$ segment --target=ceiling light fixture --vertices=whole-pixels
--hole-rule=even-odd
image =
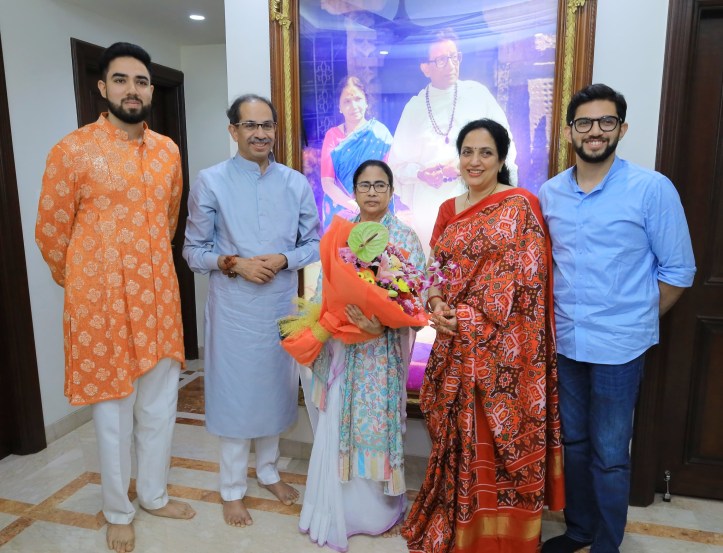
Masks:
[[[195,21],[202,21],[206,19],[205,16],[197,14],[193,14],[189,16],[190,18],[191,19]]]

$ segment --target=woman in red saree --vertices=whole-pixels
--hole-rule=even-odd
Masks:
[[[505,129],[493,120],[483,119],[466,124],[457,139],[461,175],[469,191],[441,205],[431,242],[434,257],[444,266],[454,266],[451,277],[437,289],[430,290],[429,306],[438,332],[426,370],[419,399],[433,444],[425,479],[402,530],[411,552],[438,553],[533,553],[538,549],[543,505],[556,510],[563,508],[562,456],[557,394],[557,373],[553,319],[550,244],[536,197],[526,190],[510,187],[505,162],[510,140]]]

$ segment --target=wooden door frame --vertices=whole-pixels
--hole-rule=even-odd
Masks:
[[[0,262],[2,266],[2,277],[0,281],[1,304],[6,308],[0,310],[0,327],[4,335],[4,340],[8,347],[4,349],[3,370],[9,377],[8,381],[2,383],[9,393],[11,420],[3,420],[1,424],[10,426],[10,452],[17,454],[34,453],[46,448],[46,441],[31,309],[18,194],[2,48],[0,42]]]
[[[184,331],[184,341],[185,355],[187,359],[195,359],[199,357],[194,275],[183,258],[182,253],[188,209],[189,176],[185,114],[184,77],[183,72],[152,62],[151,69],[153,86],[168,88],[173,96],[173,104],[166,107],[173,108],[173,125],[176,136],[170,136],[179,147],[182,162],[183,188],[176,232],[172,240],[174,262],[180,286],[181,302],[181,309]],[[73,67],[73,72],[78,122],[79,127],[88,122],[83,120],[82,113],[93,109],[92,95],[97,91],[96,83],[88,83],[86,68],[98,71],[98,61],[105,48],[74,38],[70,38]]]
[[[663,80],[656,160],[656,170],[669,177],[675,185],[683,199],[687,180],[680,172],[677,156],[680,146],[680,129],[688,123],[685,107],[689,99],[689,86],[691,59],[693,52],[698,15],[702,9],[723,9],[723,0],[670,0],[669,7]],[[632,454],[632,468],[630,501],[631,505],[646,506],[653,502],[656,489],[663,490],[663,476],[659,468],[662,437],[667,430],[662,423],[666,407],[663,401],[665,378],[665,361],[675,339],[670,316],[661,319],[660,344],[651,351],[646,362],[644,379],[637,409]]]

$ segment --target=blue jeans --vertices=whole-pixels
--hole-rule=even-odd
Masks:
[[[643,372],[644,354],[624,364],[614,365],[579,362],[558,354],[559,394],[564,451],[564,465],[566,496],[565,518],[569,537],[581,542],[592,542],[591,553],[617,553],[623,538],[627,516],[630,482],[630,457],[629,450],[633,428],[633,414],[638,395]]]

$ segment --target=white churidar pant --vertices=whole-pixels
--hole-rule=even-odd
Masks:
[[[256,472],[258,482],[264,485],[271,485],[280,481],[280,476],[277,469],[277,463],[280,455],[279,444],[280,435],[248,439],[220,437],[220,495],[224,501],[231,501],[241,499],[245,496],[247,489],[247,477],[250,448],[253,439],[256,456]]]
[[[136,512],[128,497],[131,471],[131,439],[135,445],[137,464],[136,488],[140,505],[147,509],[160,509],[168,503],[167,484],[172,438],[176,415],[180,369],[180,364],[173,359],[163,358],[149,371],[135,381],[133,393],[124,398],[100,402],[93,405],[93,417],[97,440],[100,464],[103,511],[106,520],[112,524],[130,524]]]

